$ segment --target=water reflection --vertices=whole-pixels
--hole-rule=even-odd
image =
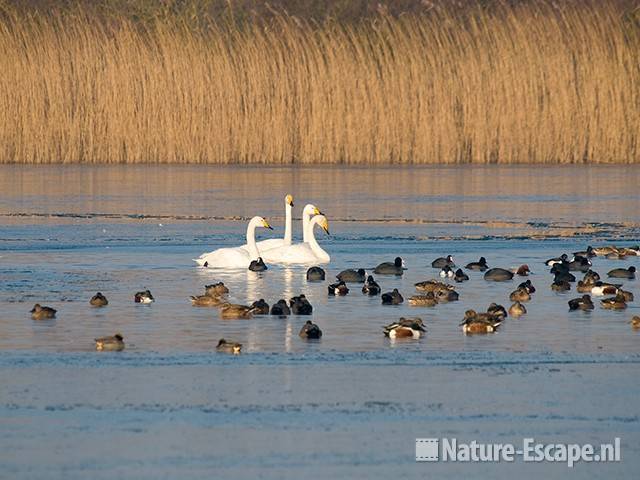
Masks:
[[[291,192],[296,200],[294,236],[300,238],[299,221],[301,207],[310,201],[328,213],[330,219],[434,219],[585,222],[640,222],[640,212],[636,187],[640,180],[640,165],[592,166],[515,166],[375,167],[265,167],[203,166],[5,166],[0,171],[0,213],[101,214],[103,222],[126,214],[134,220],[141,215],[158,216],[157,223],[178,216],[189,218],[216,218],[251,217],[257,214],[279,221],[283,220],[281,197]],[[270,188],[255,188],[258,180]],[[317,175],[322,175],[323,182],[313,181]]]

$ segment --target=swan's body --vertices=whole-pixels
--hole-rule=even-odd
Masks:
[[[263,252],[262,256],[265,261],[269,263],[298,264],[307,264],[330,263],[330,256],[319,245],[313,233],[313,229],[315,225],[321,226],[324,231],[329,235],[328,221],[324,215],[316,215],[309,221],[308,232],[308,242],[304,243],[281,247]]]
[[[252,260],[257,260],[260,255],[255,239],[255,228],[259,227],[272,228],[264,218],[259,216],[254,216],[248,224],[246,233],[247,243],[247,250],[243,246],[232,248],[221,248],[209,253],[206,253],[193,260],[201,266],[217,268],[248,268]]]

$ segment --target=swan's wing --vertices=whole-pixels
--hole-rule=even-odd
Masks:
[[[240,247],[234,248],[221,248],[209,253],[205,253],[195,260],[198,264],[202,266],[206,263],[208,267],[219,268],[248,268],[251,260],[248,252]]]
[[[285,246],[285,241],[281,238],[279,239],[268,239],[261,241],[257,242],[257,246],[260,252],[280,247]]]
[[[258,250],[260,254],[265,251],[280,247],[285,246],[284,239],[265,239],[267,240],[260,241],[256,243]],[[244,250],[250,254],[247,243],[238,247]]]
[[[308,244],[304,243],[300,243],[292,245],[279,247],[261,252],[261,255],[264,260],[269,263],[303,263],[301,264],[318,261],[316,257]]]

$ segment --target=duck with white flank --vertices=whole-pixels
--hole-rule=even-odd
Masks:
[[[369,275],[366,282],[362,288],[362,292],[370,296],[375,296],[381,293],[381,288],[378,283],[374,280],[373,276]]]
[[[407,318],[401,317],[398,322],[394,322],[384,327],[384,335],[392,339],[401,338],[409,338],[418,339],[423,336],[426,331],[422,319],[418,317],[414,318]]]

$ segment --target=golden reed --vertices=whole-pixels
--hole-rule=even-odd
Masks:
[[[631,163],[640,161],[640,37],[636,12],[625,13],[605,1],[572,3],[557,8],[554,4],[526,2],[489,10],[473,7],[454,14],[436,8],[422,15],[384,16],[347,24],[335,22],[309,23],[284,15],[234,28],[212,24],[196,29],[176,20],[142,24],[123,18],[107,23],[88,12],[36,15],[5,9],[0,16],[0,163],[342,163],[357,164],[418,163]]]

